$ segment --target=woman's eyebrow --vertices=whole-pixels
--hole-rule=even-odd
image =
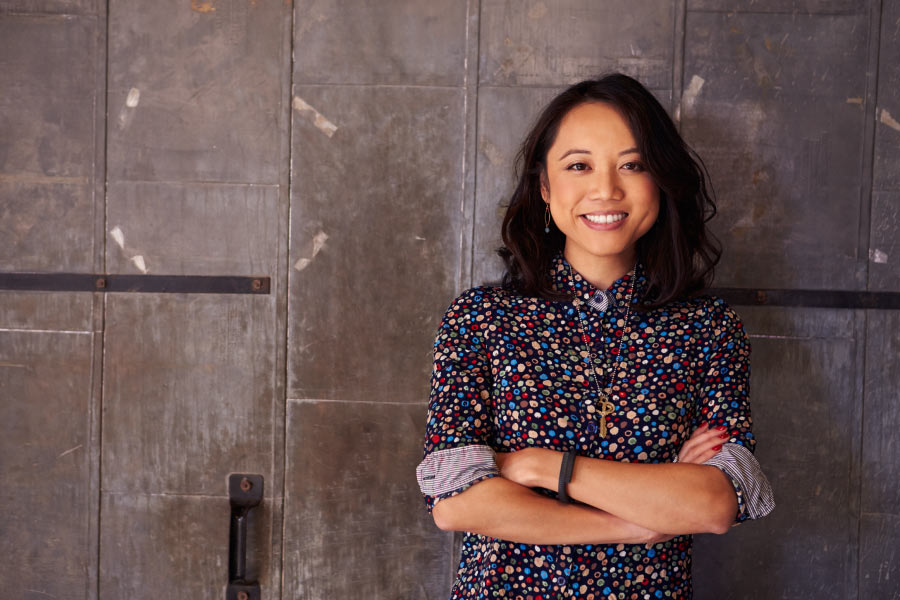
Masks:
[[[585,154],[589,155],[592,153],[588,150],[582,149],[570,149],[561,155],[558,159],[560,161],[564,159],[568,156],[574,154]],[[636,147],[632,147],[621,151],[617,154],[620,156],[633,153],[639,153],[639,149]]]
[[[580,149],[570,149],[560,156],[557,160],[562,160],[568,156],[572,154],[586,154],[590,155],[592,153],[588,150]]]

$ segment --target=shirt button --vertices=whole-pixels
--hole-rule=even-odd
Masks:
[[[566,581],[567,581],[565,577],[561,576],[556,577],[556,581],[557,585],[565,585]]]
[[[590,422],[587,426],[587,431],[592,434],[596,432],[597,431],[597,427],[596,423],[592,422]]]

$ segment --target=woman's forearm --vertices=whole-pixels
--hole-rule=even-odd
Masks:
[[[445,530],[467,531],[514,542],[530,544],[550,544],[653,543],[669,538],[603,511],[583,504],[564,504],[501,477],[495,477],[477,483],[460,494],[439,501],[434,507],[433,516],[438,527]]]
[[[733,485],[725,474],[716,467],[690,464],[637,464],[585,458],[577,459],[568,492],[572,498],[600,507],[622,518],[657,531],[672,533],[724,533],[732,526],[737,514],[737,500]]]
[[[725,533],[733,523],[737,513],[737,501],[733,486],[726,475],[715,467],[699,464],[659,464],[627,463],[578,456],[567,491],[570,497],[653,531],[675,534],[700,533]],[[539,449],[529,449],[516,454],[518,472],[511,478],[525,485],[557,490],[561,453]],[[504,472],[510,469],[513,465],[504,466]]]

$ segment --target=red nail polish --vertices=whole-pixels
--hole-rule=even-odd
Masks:
[[[726,439],[730,437],[728,433],[723,433],[718,436],[718,437],[722,439]]]
[[[724,431],[728,429],[727,428],[725,425],[721,425],[716,427],[716,429],[720,431]]]
[[[722,445],[717,445],[712,448],[712,449],[717,451],[722,449]]]

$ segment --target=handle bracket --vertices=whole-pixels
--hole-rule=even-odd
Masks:
[[[228,481],[228,486],[231,514],[229,537],[229,552],[228,583],[226,589],[226,600],[260,600],[261,596],[259,582],[246,580],[247,528],[248,516],[251,509],[259,505],[263,498],[264,484],[262,475],[248,474],[230,474]]]

